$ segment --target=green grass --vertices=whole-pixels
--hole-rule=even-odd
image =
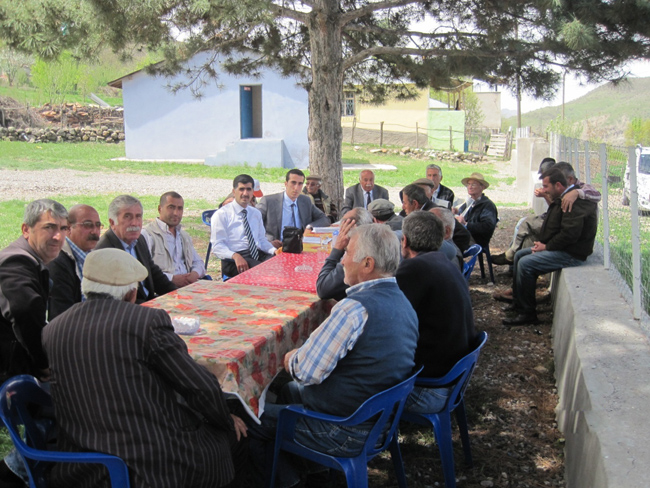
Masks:
[[[21,104],[33,107],[40,107],[49,101],[47,96],[41,91],[32,87],[23,86],[19,87],[0,84],[0,96],[11,97]],[[93,104],[97,103],[88,98],[74,93],[65,95],[65,103]],[[119,106],[123,105],[122,97],[111,97],[104,94],[96,93],[101,99],[113,106]]]

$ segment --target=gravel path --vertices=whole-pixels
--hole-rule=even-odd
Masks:
[[[37,171],[0,170],[0,201],[16,199],[29,201],[34,199],[60,195],[86,195],[132,193],[137,196],[146,195],[158,195],[171,190],[177,191],[187,200],[204,199],[217,202],[231,192],[232,180],[205,178],[195,178],[118,173],[87,172],[65,169]],[[496,187],[490,187],[486,193],[496,203],[523,203],[527,198],[514,188],[502,184]],[[266,195],[282,191],[285,187],[280,183],[269,183],[263,182],[262,189]],[[389,188],[390,198],[396,205],[401,207],[398,196],[400,188]],[[457,197],[461,198],[466,195],[464,187],[452,187]]]

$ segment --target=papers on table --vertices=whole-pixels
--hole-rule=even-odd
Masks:
[[[330,227],[315,227],[311,229],[312,234],[313,233],[332,233],[335,229],[336,228]]]

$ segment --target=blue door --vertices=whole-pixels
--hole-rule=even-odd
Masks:
[[[253,91],[251,86],[240,86],[240,109],[241,131],[241,138],[244,139],[253,137]]]

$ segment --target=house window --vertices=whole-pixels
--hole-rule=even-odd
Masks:
[[[355,97],[353,92],[344,92],[343,96],[342,107],[342,116],[355,116]]]

